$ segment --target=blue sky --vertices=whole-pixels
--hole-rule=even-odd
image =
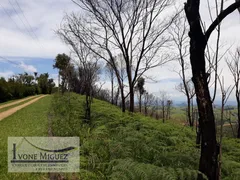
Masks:
[[[58,53],[64,53],[69,54],[69,49],[59,38],[54,31],[58,29],[65,14],[68,13],[79,11],[79,8],[70,0],[0,0],[0,56],[8,59],[20,65],[18,66],[14,65],[0,58],[0,75],[7,78],[15,74],[26,72],[31,73],[35,71],[42,73],[48,72],[54,79],[57,84],[57,71],[52,68],[54,58],[55,58]],[[150,92],[158,96],[160,91],[166,91],[173,100],[178,101],[182,101],[186,98],[181,93],[176,90],[175,86],[179,84],[181,81],[176,71],[179,71],[179,66],[177,62],[172,62],[160,67],[150,70],[146,75],[157,81],[154,83],[150,80],[146,80],[146,89]],[[221,42],[226,50],[231,44],[234,47],[240,44],[240,17],[237,12],[235,12],[225,20],[222,25],[222,37]],[[207,7],[206,1],[201,1],[201,14],[205,25],[208,26],[211,22]],[[225,84],[228,86],[233,84],[232,78],[223,60],[219,66],[223,71],[222,75],[227,79]],[[103,80],[105,89],[110,87],[109,78],[105,77],[101,79]],[[216,34],[213,34],[209,43],[214,45]],[[210,4],[212,12],[215,12],[213,2],[210,0]],[[177,0],[179,6],[183,6],[184,0]],[[188,78],[192,78],[190,69],[187,73]],[[226,2],[226,5],[235,1],[234,0],[230,0]],[[233,95],[230,99],[234,99]]]
[[[40,74],[48,72],[52,78],[54,78],[56,81],[58,71],[52,67],[53,65],[54,59],[52,58],[38,58],[32,57],[34,58],[28,57],[5,57],[10,60],[11,60],[11,63],[8,62],[4,60],[5,61],[0,61],[0,75],[7,77],[12,76],[12,75],[21,73],[26,72],[33,74],[34,72],[38,72]]]

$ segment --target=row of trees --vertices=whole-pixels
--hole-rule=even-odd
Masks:
[[[49,78],[49,77],[48,73],[40,74],[38,77],[38,73],[34,73],[34,75],[29,74],[25,72],[26,73],[16,75],[12,77],[7,80],[1,76],[0,81],[0,102],[21,98],[28,96],[39,94],[51,94],[53,89],[55,85],[53,81],[53,79]]]
[[[177,58],[181,67],[179,74],[183,82],[179,85],[178,89],[186,95],[188,106],[188,115],[189,125],[193,127],[193,121],[191,115],[191,106],[194,96],[196,96],[199,115],[199,130],[201,142],[201,154],[199,170],[207,176],[211,180],[220,179],[219,145],[216,138],[215,119],[213,109],[213,105],[216,95],[218,84],[220,84],[218,69],[219,55],[219,47],[221,27],[221,21],[240,6],[240,2],[236,1],[224,10],[224,0],[220,2],[216,1],[216,16],[215,20],[211,15],[212,22],[208,28],[206,28],[200,14],[199,8],[201,0],[187,0],[184,7],[185,15],[180,16],[180,12],[173,12],[174,1],[168,0],[72,0],[80,9],[80,13],[73,13],[65,16],[63,23],[57,32],[60,37],[70,46],[79,69],[74,71],[78,78],[82,76],[83,82],[82,86],[76,86],[85,88],[86,100],[86,118],[90,119],[89,110],[94,89],[94,81],[97,76],[99,61],[104,60],[109,68],[111,78],[115,77],[118,84],[118,89],[114,97],[113,90],[111,93],[111,102],[118,100],[117,96],[121,96],[121,107],[123,112],[125,112],[128,98],[129,98],[129,111],[134,112],[135,103],[134,103],[136,91],[138,92],[139,100],[139,110],[142,111],[142,98],[147,94],[142,87],[144,82],[141,78],[145,76],[147,71],[151,69],[164,64]],[[215,29],[217,31],[216,50],[214,50],[214,56],[211,56],[208,40]],[[214,92],[212,98],[210,94],[209,87],[211,75],[213,78]],[[178,50],[175,54],[169,52],[174,43]],[[186,76],[186,71],[189,67],[192,73],[192,77]],[[186,64],[186,57],[190,57],[190,65]],[[204,179],[200,173],[198,179]],[[62,90],[68,89],[62,85]],[[212,16],[211,9],[209,5],[209,11]],[[189,24],[189,29],[185,27]],[[171,104],[170,101],[166,104]]]
[[[166,52],[166,47],[170,40],[167,30],[176,17],[177,15],[170,15],[169,18],[161,18],[162,14],[167,13],[172,4],[172,0],[162,1],[157,0],[145,1],[138,0],[136,1],[114,1],[102,0],[94,1],[82,0],[72,1],[80,7],[82,12],[80,15],[75,13],[65,16],[63,23],[58,31],[58,33],[65,42],[71,46],[75,54],[79,54],[83,48],[87,48],[92,55],[101,59],[108,63],[115,73],[120,90],[122,109],[125,113],[126,105],[125,99],[129,95],[130,105],[130,111],[134,112],[134,89],[138,79],[144,75],[148,71],[153,68],[164,64],[170,60],[169,56]],[[127,82],[128,93],[125,92],[125,82]],[[162,51],[161,56],[156,52]]]
[[[79,94],[86,95],[86,104],[85,108],[86,112],[85,116],[86,120],[90,121],[90,115],[92,98],[94,97],[111,103],[122,108],[123,105],[119,94],[120,89],[116,82],[116,77],[112,69],[107,63],[105,67],[100,65],[99,63],[92,64],[91,62],[82,62],[78,64],[74,59],[65,54],[57,54],[53,67],[59,69],[59,76],[61,77],[61,81],[60,85],[61,93],[68,91],[75,92]],[[170,119],[170,116],[173,102],[170,99],[165,92],[161,92],[159,97],[154,96],[154,95],[147,92],[144,87],[145,79],[141,77],[138,81],[134,89],[134,93],[136,93],[138,98],[138,102],[139,106],[134,110],[145,114],[145,116],[149,116],[153,117],[157,119],[163,119],[163,123],[166,119]],[[99,85],[100,74],[101,70],[106,73],[104,75],[109,75],[111,83],[111,89],[103,89],[101,84]],[[125,104],[124,103],[125,108],[130,109],[130,101],[129,96],[126,96],[124,100]]]

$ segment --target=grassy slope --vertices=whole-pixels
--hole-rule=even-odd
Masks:
[[[1,121],[0,122],[0,180],[13,179],[22,180],[43,179],[44,175],[46,178],[46,174],[30,173],[8,173],[7,166],[7,141],[8,137],[15,136],[47,136],[48,126],[48,122],[47,115],[49,108],[51,100],[51,96],[47,96],[34,103],[29,106],[22,109],[11,116]]]
[[[127,113],[123,114],[119,108],[103,101],[95,100],[92,106],[92,123],[89,125],[82,123],[84,117],[83,106],[84,97],[72,94],[69,102],[68,96],[62,97],[56,97],[53,106],[54,118],[53,127],[54,135],[61,136],[80,136],[81,146],[81,169],[80,175],[81,179],[139,179],[177,179],[195,179],[198,167],[199,155],[199,149],[195,147],[195,131],[192,131],[190,128],[168,122],[164,124],[162,122],[137,114],[132,115]],[[223,148],[223,179],[240,179],[239,173],[240,163],[240,148],[239,141],[234,139],[224,139]]]

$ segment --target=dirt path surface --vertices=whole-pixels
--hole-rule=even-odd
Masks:
[[[0,113],[0,121],[9,116],[13,114],[19,110],[20,110],[25,107],[33,103],[46,96],[48,95],[43,95],[41,96],[40,96],[36,98],[35,98],[32,100],[28,102],[23,104],[16,107],[14,107],[10,109]]]
[[[5,105],[0,105],[0,109],[14,105],[28,100],[34,98],[39,97],[37,96],[30,96],[32,97],[28,97],[23,99],[17,100],[11,103],[3,104]]]

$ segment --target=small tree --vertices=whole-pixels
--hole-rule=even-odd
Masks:
[[[240,48],[237,48],[235,54],[230,53],[231,57],[231,60],[227,59],[226,62],[231,73],[233,77],[235,89],[235,96],[237,103],[238,121],[238,129],[237,138],[240,138],[240,89],[239,85],[240,81]]]
[[[233,89],[233,87],[232,89],[230,85],[226,90],[225,88],[224,81],[224,77],[222,77],[222,81],[218,75],[219,86],[220,84],[221,96],[221,112],[220,123],[219,144],[219,153],[218,170],[218,176],[217,174],[218,179],[221,179],[221,173],[222,157],[222,145],[223,133],[224,117],[225,106],[228,99],[231,94],[231,93]]]
[[[139,111],[142,112],[142,97],[145,91],[144,87],[145,81],[146,80],[142,77],[140,77],[137,82],[137,83],[136,87],[135,87],[139,95]]]
[[[143,99],[144,109],[144,113],[146,117],[148,114],[148,110],[151,106],[152,108],[155,100],[155,97],[151,94],[150,94],[146,91],[145,91],[143,96],[144,100]]]
[[[71,58],[65,54],[64,53],[62,54],[58,54],[55,59],[54,62],[53,68],[55,68],[59,69],[59,74],[62,78],[62,81],[61,88],[63,94],[66,89],[68,75],[69,65],[70,67],[70,62]]]
[[[167,103],[168,99],[167,94],[165,91],[161,91],[163,92],[160,92],[160,98],[159,96],[161,110],[162,114],[162,119],[164,124],[165,123],[166,117],[167,113],[166,115],[167,107]]]
[[[191,101],[193,98],[195,94],[194,88],[190,79],[189,81],[187,75],[187,71],[189,68],[189,64],[186,60],[189,54],[188,50],[189,48],[189,41],[188,32],[189,30],[187,26],[187,18],[182,15],[181,14],[174,22],[170,29],[170,33],[172,37],[173,41],[174,44],[177,50],[176,54],[176,58],[181,68],[182,69],[178,72],[177,70],[177,72],[182,81],[176,88],[177,90],[185,95],[187,100],[187,119],[189,126],[193,127],[194,123],[194,121],[192,115]]]
[[[171,111],[173,103],[173,101],[171,100],[167,100],[166,107],[167,111],[166,118],[168,121],[171,117]]]
[[[91,107],[93,96],[93,90],[94,84],[96,81],[98,77],[100,66],[99,68],[98,61],[98,57],[94,54],[92,52],[89,47],[86,46],[82,41],[78,41],[72,38],[71,34],[67,33],[69,32],[59,30],[57,33],[67,45],[69,45],[72,50],[74,56],[76,61],[75,62],[78,67],[78,73],[82,83],[83,88],[82,92],[86,95],[84,107],[85,107],[85,122],[90,123],[91,117]],[[69,62],[70,62],[70,58],[68,58],[65,56],[60,56],[60,58],[55,58],[60,60],[55,62],[62,62],[64,63],[56,63],[56,67],[60,66],[61,69],[63,66],[64,72],[69,73],[70,72],[69,70],[71,66]],[[71,77],[70,75],[69,78]]]
[[[115,76],[114,70],[110,63],[108,62],[107,61],[106,67],[106,71],[110,78],[111,84],[111,103],[114,104],[114,74]]]
[[[52,90],[52,89],[55,85],[54,81],[52,80],[54,79],[49,79],[49,74],[47,73],[43,73],[45,74],[40,74],[38,78],[37,79],[39,88],[41,89],[41,93],[44,94],[51,94]]]
[[[187,121],[190,127],[193,127],[194,126],[193,109],[193,99],[195,95],[195,90],[193,84],[191,80],[186,80],[188,79],[184,78],[183,82],[179,84],[176,88],[178,91],[183,93],[187,98],[187,107],[186,111],[187,117]]]

